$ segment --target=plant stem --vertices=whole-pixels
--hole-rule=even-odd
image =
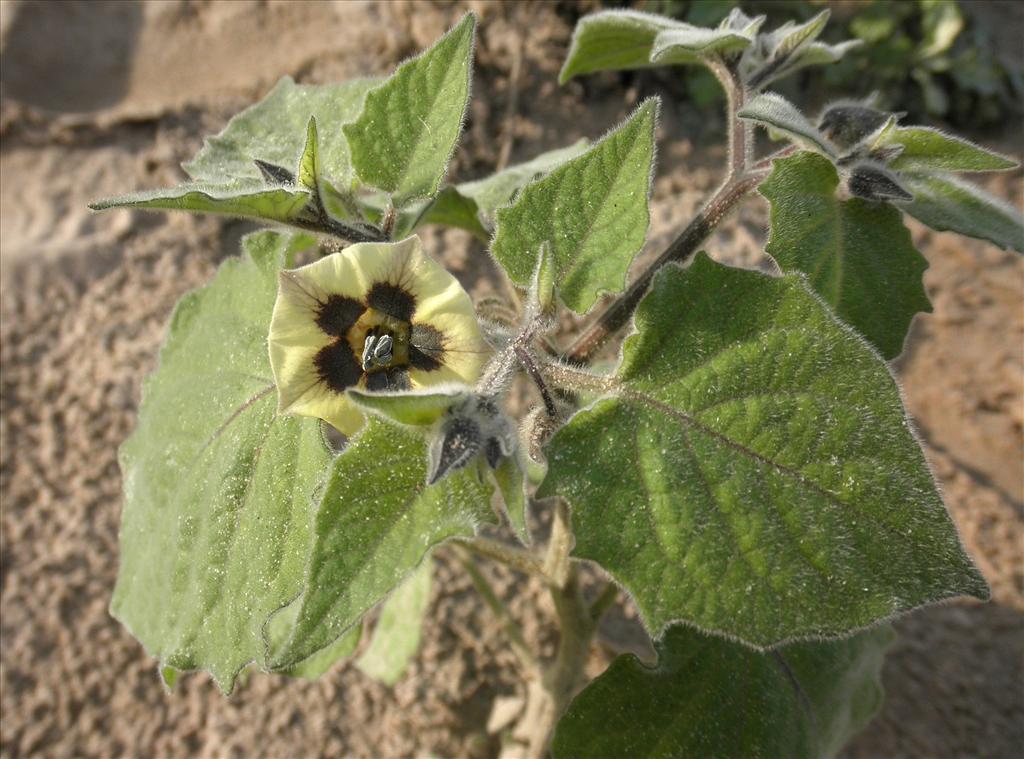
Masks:
[[[556,724],[567,707],[584,676],[595,626],[588,607],[582,596],[576,565],[568,558],[572,547],[572,533],[568,507],[560,500],[556,507],[545,565],[552,570],[552,581],[549,588],[560,630],[560,637],[555,659],[543,672],[539,689],[532,693],[526,716],[530,729],[530,742],[527,753],[528,759],[544,759],[547,755]],[[560,581],[554,580],[561,574],[565,577]]]
[[[475,588],[498,619],[506,633],[521,664],[528,677],[538,677],[540,670],[540,666],[526,642],[518,625],[512,617],[507,608],[497,595],[490,584],[476,565],[467,550],[456,551],[457,557],[469,576]]]
[[[479,555],[499,562],[514,570],[530,575],[538,576],[546,580],[548,576],[540,559],[528,551],[504,544],[498,541],[478,536],[473,538],[454,538],[453,542]]]
[[[668,263],[684,263],[694,254],[702,243],[741,199],[758,185],[769,173],[771,166],[770,160],[751,166],[752,134],[750,125],[735,116],[744,105],[746,92],[733,67],[717,60],[710,66],[726,92],[728,104],[727,121],[728,125],[729,169],[726,179],[703,208],[666,249],[573,343],[564,354],[565,360],[578,365],[587,365],[603,345],[627,323],[648,289],[656,273]]]
[[[520,363],[525,369],[538,389],[542,397],[546,412],[549,418],[553,419],[557,417],[557,410],[553,398],[541,373],[528,348],[517,346],[515,349],[516,355]]]

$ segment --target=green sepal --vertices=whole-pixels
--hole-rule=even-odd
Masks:
[[[556,269],[555,283],[566,306],[579,313],[587,312],[602,291],[621,291],[629,264],[644,243],[649,223],[649,200],[654,154],[654,133],[658,100],[650,99],[641,104],[624,123],[583,154],[563,164],[542,179],[523,188],[511,206],[497,210],[497,229],[491,252],[516,284],[529,286],[542,245],[549,243]]]
[[[469,12],[457,25],[426,51],[404,63],[378,87],[367,94],[362,113],[357,120],[344,126],[343,131],[352,152],[352,162],[361,181],[390,195],[395,206],[400,208],[414,198],[431,197],[437,193],[461,132],[469,95],[476,18]]]
[[[909,231],[903,224],[900,212],[890,205],[856,198],[841,201],[836,195],[839,179],[836,169],[827,158],[806,151],[775,161],[772,174],[758,189],[771,202],[771,233],[766,249],[784,271],[800,271],[807,274],[809,283],[838,316],[859,331],[888,360],[900,354],[915,313],[932,311],[923,283],[923,273],[929,264],[914,246]]]
[[[797,638],[841,635],[926,604],[962,594],[988,597],[987,585],[964,551],[907,418],[897,385],[883,360],[811,293],[802,274],[778,277],[722,266],[701,253],[689,268],[665,267],[635,313],[637,333],[626,339],[617,378],[592,380],[607,397],[578,413],[546,445],[549,472],[536,497],[563,496],[571,505],[576,542],[575,556],[601,564],[633,596],[647,629],[655,634],[677,619],[764,649]]]
[[[391,393],[387,392],[369,392],[353,389],[347,391],[348,397],[361,407],[403,425],[426,427],[439,422],[453,406],[461,402],[472,392],[472,388],[460,386],[441,389],[424,389]]]
[[[656,646],[659,661],[651,668],[631,654],[620,656],[576,697],[558,724],[552,749],[554,759],[667,759],[674,757],[785,757],[789,759],[820,759],[834,756],[852,736],[864,728],[882,704],[881,672],[886,650],[896,636],[888,625],[843,640],[795,643],[767,653],[754,652],[738,644],[681,626],[670,627]]]

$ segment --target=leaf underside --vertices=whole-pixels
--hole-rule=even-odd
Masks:
[[[559,429],[547,447],[549,471],[537,497],[560,495],[570,502],[577,541],[575,555],[601,564],[634,596],[648,630],[655,634],[672,621],[683,620],[761,648],[802,637],[839,635],[928,603],[959,594],[987,597],[987,586],[964,552],[904,412],[898,388],[884,363],[814,297],[799,274],[777,278],[717,265],[701,254],[688,270],[664,269],[635,314],[638,333],[627,339],[615,390]]]
[[[899,204],[904,211],[936,231],[950,231],[991,242],[1002,248],[1024,253],[1024,217],[1018,209],[989,194],[976,185],[947,174],[931,174],[907,172],[901,175],[901,182],[915,196],[912,201]]]
[[[637,759],[672,759],[676,757],[721,757],[811,759],[833,756],[846,741],[866,725],[882,703],[880,676],[885,651],[894,636],[888,625],[839,641],[793,643],[770,653],[759,653],[732,642],[702,634],[683,626],[672,626],[657,645],[658,666],[648,669],[633,655],[620,656],[575,699],[557,727],[553,745],[554,759],[615,759],[628,756]]]
[[[227,260],[209,286],[185,296],[176,307],[158,369],[145,382],[137,429],[119,450],[125,490],[120,537],[121,563],[110,611],[164,664],[179,670],[208,669],[222,689],[229,692],[240,669],[253,659],[265,665],[262,627],[268,616],[299,593],[309,538],[312,496],[330,459],[315,420],[276,416],[276,399],[266,346],[266,335],[275,296],[277,270],[290,264],[291,251],[310,241],[266,232],[245,238],[247,257]]]
[[[839,180],[834,166],[823,157],[804,151],[787,158],[776,160],[772,175],[759,188],[771,204],[771,233],[766,249],[784,271],[804,271],[810,284],[839,317],[859,331],[888,360],[900,354],[914,314],[933,310],[923,286],[923,273],[929,264],[915,247],[898,210],[891,205],[858,199],[841,200],[835,196]]]

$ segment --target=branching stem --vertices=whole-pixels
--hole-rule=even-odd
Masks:
[[[729,131],[729,170],[725,180],[701,210],[653,263],[648,266],[637,278],[573,343],[564,354],[565,360],[578,365],[587,365],[609,339],[625,326],[648,289],[656,273],[668,263],[685,263],[740,200],[759,185],[767,176],[771,169],[771,157],[751,166],[752,132],[750,125],[735,116],[743,106],[747,95],[733,68],[718,60],[710,67],[726,91],[728,106],[727,120]]]

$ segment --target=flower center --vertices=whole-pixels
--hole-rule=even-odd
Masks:
[[[368,374],[398,366],[406,366],[409,362],[409,352],[410,324],[369,307],[359,318],[348,334],[349,343],[355,355],[360,356],[362,370]]]

